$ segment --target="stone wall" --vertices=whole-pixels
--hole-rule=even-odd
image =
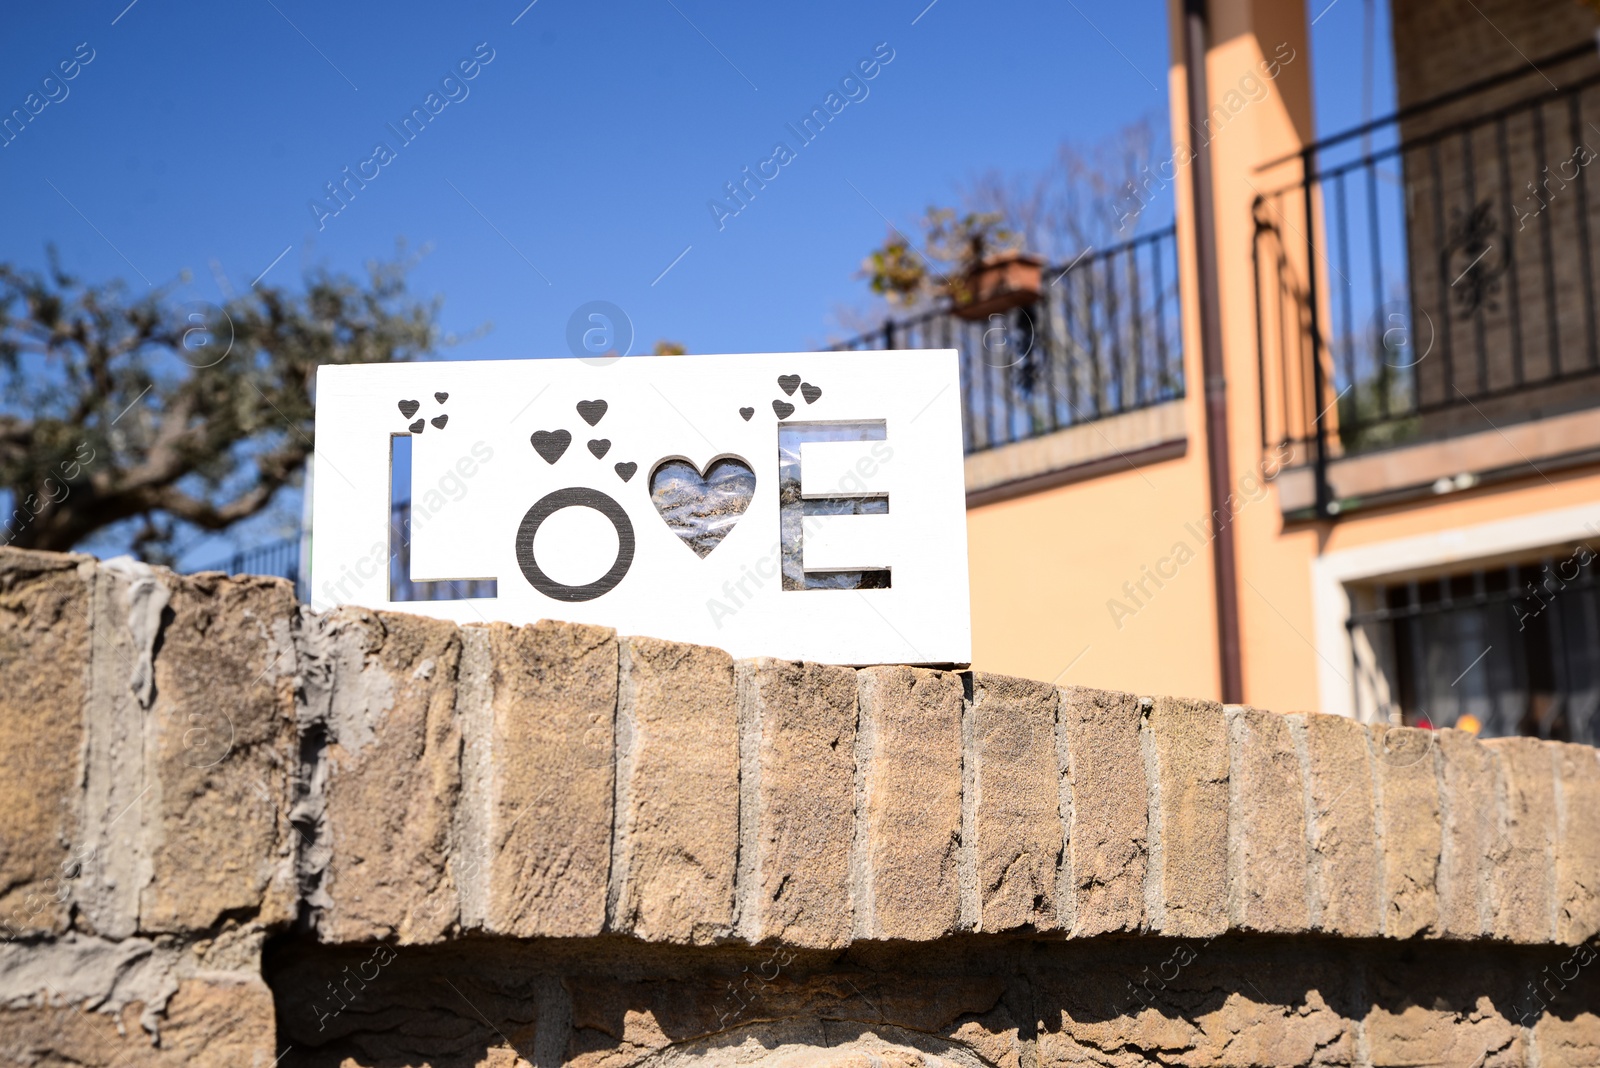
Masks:
[[[719,651],[560,623],[467,626],[360,610],[308,613],[278,580],[175,575],[137,565],[4,549],[0,557],[0,758],[8,775],[0,842],[0,1062],[33,1065],[723,1065],[913,1066],[1430,1064],[1555,1066],[1600,1063],[1600,985],[1591,973],[1600,909],[1600,764],[1587,747],[1364,726],[1345,719],[1070,688],[982,674],[731,659]]]

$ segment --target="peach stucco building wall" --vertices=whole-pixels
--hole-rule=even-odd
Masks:
[[[974,663],[987,670],[1067,684],[1111,688],[1119,680],[1137,680],[1144,690],[1207,695],[1218,688],[1210,554],[1203,547],[1158,585],[1144,569],[1155,568],[1179,540],[1196,543],[1183,524],[1203,522],[1208,511],[1203,457],[1192,448],[1182,457],[974,509],[967,515],[974,629]],[[1122,587],[1143,581],[1151,596],[1134,591],[1142,607]],[[1112,600],[1134,608],[1131,616],[1107,609]]]

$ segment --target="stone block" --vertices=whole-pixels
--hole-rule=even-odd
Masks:
[[[1452,1011],[1425,1004],[1408,1003],[1408,999],[1373,1006],[1365,1016],[1363,1030],[1371,1065],[1463,1065],[1475,1068],[1519,1068],[1528,1063],[1523,1033],[1509,1020],[1500,1014],[1489,997],[1484,997],[1467,1011]]]
[[[1301,765],[1285,717],[1246,706],[1228,709],[1230,747],[1229,920],[1234,929],[1292,934],[1306,929],[1309,923],[1307,866],[1306,791]]]
[[[1075,936],[1137,931],[1143,923],[1148,856],[1150,804],[1140,734],[1143,712],[1139,699],[1127,694],[1075,687],[1060,689],[1058,745],[1060,773],[1066,784],[1068,826],[1061,901],[1064,922]]]
[[[319,921],[319,936],[330,942],[393,941],[403,944],[437,941],[458,922],[457,894],[448,870],[455,807],[461,791],[461,736],[454,700],[463,645],[455,624],[422,617],[344,608],[307,624],[307,641],[320,644],[331,669],[324,821],[328,859],[322,884],[328,902]]]
[[[955,673],[896,666],[866,668],[857,672],[860,714],[856,750],[855,937],[863,939],[933,940],[961,927],[962,766],[963,692],[961,677]]]
[[[1359,1040],[1358,1027],[1348,1018],[1340,991],[1329,989],[1318,968],[1301,954],[1268,954],[1253,959],[1247,951],[1234,957],[1216,953],[1214,944],[1197,949],[1198,959],[1178,977],[1155,1006],[1188,1015],[1200,1031],[1188,1064],[1285,1068],[1354,1062]],[[1148,1027],[1148,1015],[1138,1022]],[[1170,974],[1169,968],[1158,970],[1158,974]]]
[[[1057,692],[1048,684],[981,673],[973,675],[970,741],[972,837],[976,883],[976,928],[981,931],[1001,931],[1025,928],[1041,932],[1058,929],[1057,886],[1064,839],[1056,744]]]
[[[1524,737],[1492,739],[1484,743],[1501,757],[1505,795],[1502,802],[1502,818],[1490,853],[1495,910],[1493,934],[1496,938],[1523,943],[1542,943],[1553,939],[1555,926],[1555,864],[1554,847],[1557,818],[1555,802],[1553,750],[1540,740]]]
[[[497,623],[488,627],[493,676],[486,813],[482,814],[487,856],[487,888],[484,926],[489,932],[520,937],[579,937],[600,934],[605,924],[614,788],[614,724],[618,687],[618,645],[614,630],[594,626],[545,621],[520,627]]]
[[[1358,1063],[1354,1057],[1358,1042],[1357,1029],[1313,987],[1298,1004],[1274,998],[1261,999],[1252,985],[1245,984],[1199,1020],[1202,1037],[1196,1044],[1195,1057],[1188,1063],[1202,1065],[1235,1065],[1245,1068],[1300,1068],[1307,1065],[1344,1065]]]
[[[736,682],[740,715],[741,813],[737,915],[739,934],[748,942],[779,942],[800,947],[843,948],[849,944],[853,925],[851,869],[855,822],[855,761],[857,714],[857,684],[854,671],[844,667],[761,659],[736,663]]]
[[[152,1048],[149,1036],[140,1030],[138,1008],[130,1006],[117,1013],[93,1010],[80,1005],[56,1005],[41,1002],[0,1007],[0,1063],[17,1066],[48,1065],[69,1065],[89,1068],[142,1068],[181,1063],[176,1057],[161,1062],[158,1052]]]
[[[1558,773],[1555,888],[1556,904],[1556,940],[1570,945],[1584,942],[1600,931],[1600,833],[1596,833],[1600,815],[1600,756],[1593,747],[1553,742]]]
[[[1439,910],[1437,883],[1442,843],[1438,780],[1435,769],[1436,731],[1379,725],[1369,729],[1384,863],[1380,883],[1381,932],[1390,938],[1438,934]]]
[[[1473,939],[1493,929],[1491,870],[1488,860],[1499,823],[1500,761],[1494,752],[1468,733],[1448,728],[1435,731],[1436,756],[1442,825],[1442,837],[1438,885],[1441,935],[1452,938]]]
[[[1499,946],[1497,954],[1486,945],[1460,946],[1435,941],[1414,943],[1367,960],[1361,967],[1360,987],[1349,1011],[1361,1019],[1367,1057],[1359,1063],[1377,1065],[1492,1065],[1501,1068],[1531,1064],[1523,1022],[1518,1016],[1516,988],[1530,957]]]
[[[645,638],[625,638],[620,643],[621,671],[618,723],[617,829],[613,847],[610,927],[646,940],[704,944],[728,935],[732,925],[739,828],[739,740],[733,662],[722,650]]]
[[[271,1065],[285,1053],[277,1045],[274,994],[259,977],[212,972],[180,982],[169,1003],[160,1030],[160,1063],[205,1068],[236,1068],[240,1066]]]
[[[147,794],[140,799],[150,875],[139,899],[139,928],[147,932],[200,931],[214,926],[226,915],[252,914],[263,924],[288,922],[296,913],[293,839],[299,832],[290,825],[290,779],[299,757],[295,717],[296,655],[290,628],[298,608],[291,583],[277,578],[228,578],[215,573],[179,577],[163,570],[157,580],[168,588],[168,604],[153,665],[153,689],[148,691],[144,741]]]
[[[0,801],[0,939],[65,929],[69,918],[70,880],[77,875],[86,843],[78,840],[81,814],[80,763],[85,746],[85,703],[89,684],[91,564],[82,557],[0,548],[0,774],[5,784]]]
[[[58,940],[0,947],[0,1064],[84,1064],[101,1068],[136,1066],[270,1064],[276,1056],[274,997],[259,973],[259,937],[239,939],[236,934],[228,949],[211,957],[199,952],[200,944],[184,944],[166,936],[154,940],[136,937],[117,941],[70,934]],[[218,966],[232,952],[240,968]]]
[[[281,1051],[276,1048],[273,995],[259,977],[215,975],[179,981],[152,1035],[141,1027],[139,1004],[131,1005],[114,1015],[85,1006],[52,1006],[0,1012],[0,1061],[17,1064],[56,1063],[111,1068],[227,1068],[272,1064]]]
[[[1257,955],[1236,938],[1221,943],[1194,940],[1132,939],[1115,942],[1129,952],[1103,951],[1079,976],[1067,971],[1035,977],[1033,1001],[1042,1023],[1036,1035],[1041,1066],[1115,1065],[1132,1067],[1153,1064],[1254,1068],[1354,1064],[1358,1035],[1337,991],[1324,984],[1319,968],[1304,954],[1272,952]]]
[[[1216,935],[1227,929],[1227,885],[1229,829],[1229,740],[1224,711],[1220,703],[1158,696],[1147,715],[1148,758],[1154,770],[1151,865],[1146,907],[1151,927],[1162,934],[1176,937]]]
[[[1591,1068],[1600,1063],[1600,1016],[1590,1010],[1570,1013],[1553,1013],[1542,1015],[1533,1026],[1533,1046],[1537,1052],[1537,1062],[1530,1060],[1541,1068]]]
[[[1309,791],[1307,810],[1309,853],[1308,874],[1312,885],[1309,920],[1315,929],[1338,935],[1369,937],[1379,933],[1379,854],[1372,768],[1367,734],[1362,725],[1346,717],[1312,713],[1288,717],[1289,727],[1306,766]]]

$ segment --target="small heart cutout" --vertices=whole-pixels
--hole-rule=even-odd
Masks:
[[[442,414],[431,420],[432,425],[439,429],[443,429],[448,421],[448,415]]]
[[[400,411],[405,419],[410,419],[420,409],[420,402],[413,400],[401,400],[398,405]]]
[[[604,400],[584,400],[577,403],[576,410],[588,425],[592,427],[597,425],[608,409],[608,403]]]
[[[779,419],[784,419],[793,414],[796,408],[793,404],[780,400],[774,399],[772,403],[772,406]]]
[[[537,453],[549,464],[554,464],[560,459],[570,444],[573,436],[563,428],[555,431],[536,431],[530,437],[530,441]]]
[[[756,475],[747,463],[738,457],[725,457],[711,462],[703,475],[692,463],[682,459],[668,459],[657,464],[650,477],[651,500],[668,527],[702,559],[710,554],[732,529],[750,504],[756,485]]]
[[[608,439],[592,439],[587,442],[587,446],[590,452],[598,459],[602,458],[609,450],[612,442]]]
[[[418,434],[422,433],[425,427],[425,421],[419,418],[414,422],[409,425],[408,429],[413,434]]]
[[[753,416],[755,409],[752,407],[741,407],[738,412],[745,421],[749,421]]]
[[[435,392],[434,395],[436,402],[442,404],[447,401],[449,394],[446,392]]]
[[[792,396],[801,383],[800,375],[796,374],[790,374],[788,375],[780,375],[777,380],[780,387],[786,395]]]
[[[803,397],[808,404],[814,403],[821,396],[822,392],[820,388],[809,383],[802,383],[800,390]]]
[[[635,473],[638,465],[634,462],[619,462],[614,465],[614,469],[623,482],[628,482]]]

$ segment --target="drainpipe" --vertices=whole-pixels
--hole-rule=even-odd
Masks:
[[[1212,542],[1222,702],[1241,703],[1243,699],[1237,575],[1231,512],[1227,503],[1232,484],[1221,329],[1213,187],[1206,123],[1209,111],[1206,78],[1208,23],[1205,0],[1183,0],[1183,37],[1189,125],[1193,154],[1191,190],[1202,365],[1204,374],[1205,428],[1211,509],[1216,528]]]

